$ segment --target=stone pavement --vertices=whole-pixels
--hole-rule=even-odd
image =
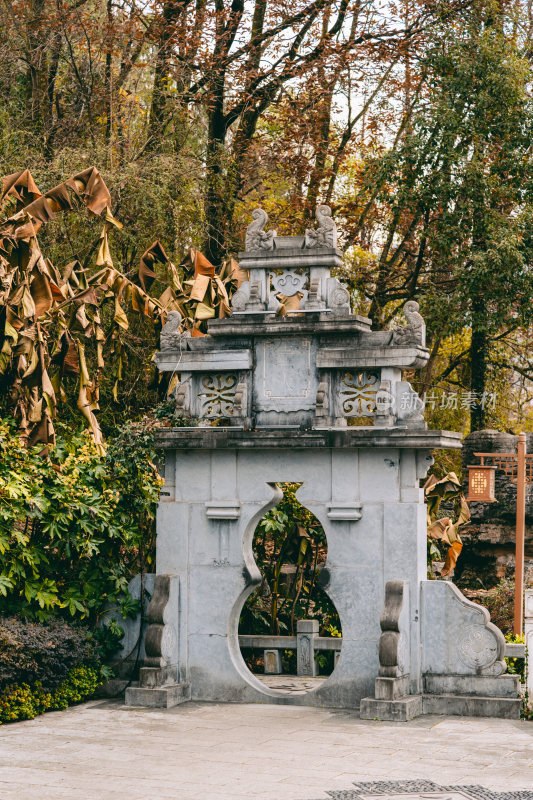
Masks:
[[[60,712],[49,713],[32,721],[0,726],[0,800],[148,800],[326,800],[328,789],[337,797],[356,797],[353,784],[363,782],[421,780],[433,781],[440,786],[480,785],[499,792],[533,789],[533,723],[483,718],[422,717],[405,724],[360,720],[354,712],[291,706],[255,705],[228,705],[189,703],[167,710],[127,709],[117,701],[97,700]]]

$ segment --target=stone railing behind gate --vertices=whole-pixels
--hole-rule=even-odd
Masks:
[[[315,656],[315,651],[335,651],[335,667],[339,658],[342,645],[342,637],[322,637],[318,636],[319,624],[317,620],[298,620],[297,625],[297,636],[243,635],[239,635],[239,643],[241,648],[249,648],[262,649],[264,653],[265,674],[281,674],[281,651],[288,649],[297,650],[297,676],[313,677],[317,675]]]
[[[281,651],[288,649],[297,650],[297,675],[303,677],[316,676],[316,662],[314,656],[316,651],[335,651],[334,667],[339,659],[342,646],[342,637],[318,637],[319,624],[317,620],[300,620],[297,624],[297,636],[255,635],[239,635],[239,644],[241,648],[263,649],[264,655],[264,668],[265,674],[281,674]],[[525,591],[525,644],[506,643],[505,656],[509,658],[524,658],[526,654],[526,647],[531,653],[533,650],[533,589]],[[526,689],[531,703],[533,699],[533,670],[529,670],[526,674]]]

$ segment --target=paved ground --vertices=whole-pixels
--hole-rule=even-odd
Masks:
[[[291,706],[186,704],[164,711],[126,709],[114,701],[95,701],[60,712],[49,713],[35,720],[0,726],[0,800],[209,800],[327,800],[326,790],[353,790],[353,782],[429,779],[442,786],[478,784],[499,791],[533,789],[533,723],[474,718],[423,717],[408,723],[385,723],[359,720],[354,713]]]
[[[268,675],[255,673],[255,677],[270,688],[289,694],[303,694],[316,689],[326,681],[326,677],[313,677],[308,678],[289,675]]]

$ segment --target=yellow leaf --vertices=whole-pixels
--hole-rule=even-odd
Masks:
[[[193,300],[203,301],[207,290],[210,284],[210,280],[209,276],[205,275],[199,275],[194,279],[192,290],[190,294],[190,299]]]
[[[129,326],[128,320],[126,315],[117,297],[115,297],[115,308],[114,321],[121,327],[125,330],[128,330]]]
[[[79,341],[77,343],[78,347],[80,367],[80,387],[84,387],[89,386],[91,382],[86,361],[85,354],[85,344]]]
[[[204,303],[201,302],[196,306],[195,319],[203,320],[215,317],[215,309],[211,307]]]
[[[26,369],[21,377],[23,381],[27,378],[34,372],[37,367],[39,363],[39,358],[37,350],[34,346],[31,351],[31,356],[29,365]]]
[[[5,336],[13,340],[13,345],[17,344],[19,334],[15,328],[6,320],[5,323]]]
[[[179,382],[179,378],[177,374],[174,373],[169,383],[169,385],[167,391],[167,396],[171,396],[173,394],[174,390]]]
[[[112,215],[109,207],[107,205],[105,219],[106,223],[111,224],[119,230],[123,229],[123,224],[115,218]]]
[[[113,263],[109,247],[107,228],[105,224],[101,234],[99,247],[96,262],[96,266],[106,266],[113,267]]]
[[[103,448],[103,437],[96,417],[91,409],[91,403],[88,397],[87,389],[87,385],[83,385],[80,379],[80,385],[77,404],[78,408],[88,422],[95,443],[101,451]]]
[[[25,285],[22,297],[22,304],[23,310],[25,317],[31,317],[35,316],[36,312],[35,304],[30,292],[29,288]]]

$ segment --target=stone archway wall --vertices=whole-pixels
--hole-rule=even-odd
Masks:
[[[352,708],[372,692],[379,666],[378,649],[385,582],[401,577],[410,584],[410,657],[411,693],[420,692],[418,587],[425,574],[425,510],[418,486],[416,451],[387,448],[362,449],[302,448],[167,451],[166,485],[158,516],[157,573],[180,576],[179,679],[190,684],[192,698],[212,701],[288,702],[287,697],[265,687],[247,670],[238,645],[238,618],[244,602],[261,580],[252,552],[252,538],[258,521],[282,496],[274,483],[284,481],[303,482],[297,498],[319,518],[328,539],[328,554],[322,585],[339,611],[343,632],[342,656],[333,674],[318,690],[289,699],[291,703]]]

